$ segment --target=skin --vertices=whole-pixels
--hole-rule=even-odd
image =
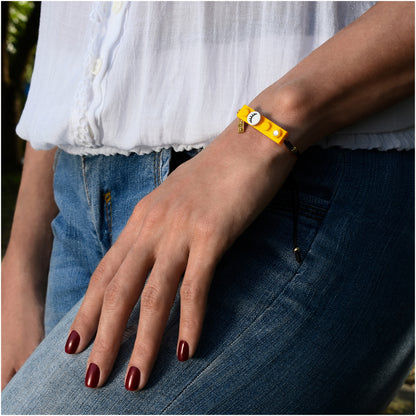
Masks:
[[[22,179],[17,200],[10,240],[7,251],[2,262],[1,296],[2,348],[1,355],[2,361],[1,384],[3,389],[8,382],[45,336],[43,322],[46,285],[53,238],[50,226],[51,221],[57,215],[58,210],[53,197],[53,163],[55,150],[47,151],[36,151],[27,143]]]
[[[238,134],[236,120],[201,153],[175,170],[162,185],[138,203],[122,233],[95,271],[83,302],[69,332],[75,329],[81,337],[76,353],[83,350],[95,336],[94,345],[87,364],[94,363],[100,368],[99,386],[105,384],[117,356],[125,325],[133,307],[141,293],[140,318],[136,340],[129,365],[138,368],[141,374],[138,390],[145,386],[156,358],[168,315],[182,276],[180,325],[178,343],[182,340],[189,344],[189,358],[195,353],[201,331],[209,289],[216,265],[224,253],[270,201],[288,176],[295,163],[295,157],[283,146],[279,146],[248,126],[244,134]],[[410,2],[381,2],[315,51],[282,78],[258,95],[249,105],[289,131],[291,140],[302,152],[326,135],[414,93],[414,4]],[[8,269],[3,272],[6,285],[14,271],[12,265],[22,253],[17,247],[18,235],[14,232],[7,255]],[[24,325],[18,319],[19,307],[9,300],[5,337],[9,337],[11,325]],[[16,352],[9,346],[7,358],[16,363],[24,362],[30,351]],[[5,384],[15,370],[5,372]],[[35,345],[38,333],[29,335]],[[12,297],[22,296],[17,287]],[[27,225],[27,218],[23,216],[18,219]],[[29,182],[35,178],[26,176],[22,179]],[[40,224],[51,218],[45,214]],[[145,280],[150,269],[151,273],[145,285]],[[12,342],[17,346],[21,339]]]

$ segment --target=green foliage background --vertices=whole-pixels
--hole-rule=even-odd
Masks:
[[[20,36],[26,29],[28,18],[34,9],[34,2],[22,1],[11,1],[9,8],[9,21],[7,29],[6,45],[7,51],[11,56],[16,55],[19,42]],[[24,82],[30,83],[33,67],[35,47],[26,65],[24,73]]]

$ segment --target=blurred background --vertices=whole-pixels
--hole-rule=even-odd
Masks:
[[[8,242],[17,191],[19,185],[22,163],[24,156],[24,141],[18,138],[15,133],[15,128],[25,102],[30,83],[38,32],[40,12],[40,2],[12,1],[1,1],[2,66],[1,77],[1,159],[2,187],[1,191],[2,229],[1,249],[3,257]]]
[[[1,250],[3,258],[8,243],[17,194],[20,181],[21,171],[24,155],[25,142],[16,136],[15,130],[29,90],[35,54],[40,14],[40,2],[14,1],[1,1],[2,58],[1,110],[2,114],[1,127],[1,171],[2,175],[1,186]],[[384,414],[415,414],[414,375],[414,369]]]

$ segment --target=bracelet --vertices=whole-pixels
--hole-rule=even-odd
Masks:
[[[289,140],[285,139],[288,134],[288,132],[258,112],[244,104],[244,106],[237,112],[237,116],[240,120],[238,128],[238,133],[244,133],[245,122],[279,145],[285,144],[289,151],[290,151],[298,157],[300,154],[296,146],[293,145]]]

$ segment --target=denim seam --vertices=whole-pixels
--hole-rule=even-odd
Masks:
[[[153,157],[153,175],[154,183],[154,187],[155,189],[157,185],[156,182],[156,173],[155,175],[156,167],[156,155],[154,152]]]
[[[317,219],[323,219],[327,213],[328,209],[331,199],[325,201],[327,206],[323,207],[312,204],[306,203],[308,202],[299,201],[299,215],[308,217],[312,216]],[[270,207],[284,212],[293,212],[293,208],[291,202],[284,200],[282,201],[273,201],[270,203]]]
[[[87,199],[88,204],[91,210],[92,208],[92,206],[88,189],[86,177],[85,170],[85,156],[82,156],[81,158],[82,168],[82,172],[84,184],[84,188]]]
[[[162,184],[163,180],[163,174],[162,176],[163,170],[163,157],[165,153],[165,150],[162,150],[161,153],[159,160],[159,184]]]
[[[58,148],[57,148],[54,159],[53,168],[53,172],[56,172],[57,165],[61,154],[62,153],[62,149]]]
[[[327,209],[319,207],[314,206],[303,202],[300,202],[300,205],[301,209],[302,209],[309,212],[313,212],[317,214],[325,215],[327,211]]]
[[[160,152],[158,152],[157,163],[157,169],[158,183],[158,187],[162,182],[162,174],[161,169],[162,171],[162,154],[163,150]]]
[[[274,297],[264,309],[262,313],[253,320],[235,339],[228,347],[232,346],[260,319],[269,311],[273,304],[277,302],[285,291],[288,286],[295,278],[301,274],[300,270],[306,267],[305,265],[305,261],[310,250],[316,240],[319,230],[322,226],[322,221],[318,227],[309,247],[309,249],[304,258],[301,264],[296,267],[292,275],[285,285],[276,297]],[[161,412],[161,414],[168,410],[191,385],[205,372],[223,355],[224,351],[221,351],[207,366],[196,375],[194,379],[181,390],[178,394]],[[328,212],[338,192],[340,183],[345,171],[345,159],[342,154],[343,161],[342,166],[342,172],[335,186],[328,205]]]
[[[153,169],[154,183],[154,187],[157,188],[159,184],[158,181],[159,173],[158,175],[159,165],[159,154],[158,152],[154,152],[153,163]]]
[[[158,170],[159,178],[159,184],[163,183],[162,182],[162,155],[159,157],[159,160]]]
[[[299,215],[305,217],[319,221],[323,220],[327,212],[327,208],[325,211],[324,209],[320,210],[310,209],[306,206],[304,204],[300,204]],[[278,206],[275,208],[286,213],[291,213],[292,209],[288,206],[287,207],[283,206]]]
[[[110,241],[111,245],[113,240],[112,235],[112,206],[111,191],[107,191],[109,192],[104,193],[104,197],[105,205],[104,203],[108,228],[110,239]]]
[[[87,182],[86,173],[85,174],[86,167],[85,160],[85,156],[81,156],[81,167],[84,184],[84,189],[89,207],[90,208],[91,220],[93,224],[96,237],[99,244],[101,248],[103,256],[105,253],[105,249],[101,240],[99,237],[99,232],[94,215],[93,209],[89,193]]]

